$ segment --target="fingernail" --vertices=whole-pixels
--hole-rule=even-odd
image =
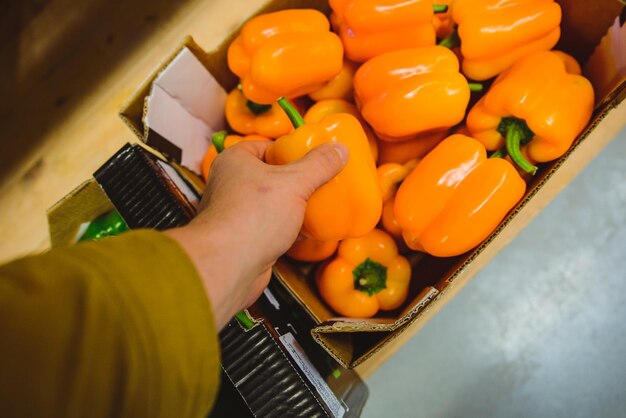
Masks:
[[[334,147],[335,152],[339,155],[340,160],[344,163],[348,162],[349,155],[349,151],[347,147],[342,143],[336,143],[335,142]]]

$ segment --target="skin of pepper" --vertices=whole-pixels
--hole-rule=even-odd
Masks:
[[[256,135],[249,135],[245,136],[233,135],[227,135],[224,141],[224,149],[229,148],[242,141],[270,141],[272,140],[264,136]],[[207,151],[204,157],[202,162],[201,169],[202,175],[205,181],[207,181],[209,176],[210,168],[213,162],[218,155],[218,152],[213,144],[212,144]]]
[[[463,72],[469,78],[475,80],[487,80],[499,74],[521,58],[533,52],[552,49],[560,37],[561,7],[551,0],[455,0],[451,7],[452,18],[458,24],[458,33],[461,40],[461,52],[463,56]]]
[[[381,218],[381,222],[384,229],[395,238],[402,239],[402,231],[394,215],[394,208],[395,196],[398,188],[401,183],[406,177],[419,163],[419,159],[414,159],[404,164],[390,163],[381,164],[377,169],[378,180],[383,198],[383,209]]]
[[[255,134],[270,138],[276,138],[287,134],[293,131],[293,127],[288,117],[278,104],[273,103],[270,109],[258,115],[252,112],[246,104],[247,100],[243,94],[239,89],[233,89],[228,95],[225,104],[225,116],[228,123],[233,130],[241,134],[246,135]]]
[[[305,238],[295,242],[286,254],[286,255],[295,260],[306,262],[315,262],[322,261],[332,256],[336,252],[339,242],[340,241],[319,241],[309,238]]]
[[[392,310],[400,307],[407,297],[411,273],[410,263],[403,256],[399,255],[397,247],[392,237],[383,231],[375,229],[363,237],[343,240],[339,245],[337,257],[319,269],[316,280],[321,296],[334,311],[343,316],[357,318],[366,318],[374,316],[379,310]],[[355,281],[353,275],[353,270],[368,258],[387,267],[386,289],[371,296],[364,292],[355,288]]]
[[[563,155],[590,120],[593,111],[594,97],[593,87],[588,80],[577,74],[568,74],[565,68],[572,68],[576,71],[577,67],[565,64],[562,53],[556,54],[550,51],[540,51],[523,58],[498,77],[489,90],[468,113],[467,126],[473,137],[482,142],[488,150],[496,150],[503,146],[505,141],[497,130],[502,118],[511,116],[524,120],[535,135],[531,142],[526,146],[528,155],[534,162],[545,162],[553,160]]]
[[[340,113],[347,113],[357,118],[361,123],[363,129],[367,137],[372,155],[375,162],[378,160],[378,141],[372,130],[362,118],[355,105],[345,100],[339,99],[327,99],[319,101],[309,108],[304,116],[305,123],[317,123],[324,117],[331,114]]]
[[[498,225],[505,216],[519,201],[525,193],[526,185],[513,166],[505,160],[497,158],[487,159],[485,147],[478,141],[465,135],[456,134],[447,138],[425,157],[407,177],[401,185],[397,193],[394,208],[396,218],[403,231],[404,240],[410,248],[440,257],[448,257],[463,254],[480,244]]]
[[[230,45],[227,54],[228,67],[240,78],[244,96],[258,104],[271,104],[281,97],[291,98],[308,94],[318,89],[340,72],[343,64],[343,48],[340,38],[330,31],[330,23],[324,14],[314,9],[289,9],[257,16],[246,22],[241,32]]]
[[[399,142],[391,142],[382,140],[378,141],[378,164],[393,163],[403,164],[415,158],[422,158],[447,136],[447,130],[440,130],[421,135],[417,138]]]
[[[266,149],[265,160],[268,164],[283,165],[298,160],[314,147],[327,142],[340,142],[345,144],[350,152],[349,161],[339,174],[313,193],[306,206],[302,232],[304,236],[322,241],[341,240],[347,238],[363,236],[376,226],[382,211],[382,199],[376,176],[376,167],[368,143],[367,138],[359,121],[352,115],[341,113],[326,116],[316,124],[305,124],[290,134],[279,138]]]
[[[343,66],[340,72],[319,89],[309,94],[309,97],[316,102],[329,99],[340,99],[348,101],[353,101],[353,79],[358,67],[356,63],[345,59]]]
[[[443,46],[431,46],[385,53],[369,60],[360,67],[354,78],[355,98],[363,116],[381,139],[389,141],[404,141],[432,131],[449,128],[461,122],[464,118],[470,95],[468,83],[464,76],[459,73],[459,62],[453,52]]]
[[[396,50],[434,45],[436,39],[434,27],[432,23],[433,11],[431,0],[331,0],[330,5],[333,10],[331,21],[336,32],[340,34],[345,50],[346,55],[351,61],[362,62],[384,53]]]
[[[432,21],[435,29],[437,38],[442,39],[449,35],[449,34],[453,32],[455,25],[451,15],[450,6],[453,0],[432,0],[432,5],[443,5],[448,6],[448,11],[441,13],[434,13]]]

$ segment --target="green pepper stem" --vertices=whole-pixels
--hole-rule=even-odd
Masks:
[[[246,105],[249,110],[255,115],[259,115],[264,113],[270,110],[272,106],[273,105],[267,104],[260,104],[246,99]]]
[[[296,129],[306,124],[303,118],[297,110],[285,97],[280,97],[277,101],[280,106],[285,112],[289,118],[292,124]]]
[[[368,258],[363,262],[354,268],[353,272],[354,284],[354,288],[371,296],[381,291],[386,288],[387,268],[383,265]]]
[[[484,87],[482,83],[476,82],[469,82],[468,85],[471,92],[480,92],[482,91]]]
[[[450,49],[460,46],[461,42],[461,40],[458,34],[458,32],[456,29],[438,43],[438,45],[443,46]]]
[[[512,122],[507,125],[507,133],[505,141],[507,151],[513,162],[525,172],[533,175],[537,172],[537,167],[530,163],[523,155],[520,148],[521,142],[526,142],[524,136],[524,128],[518,123]]]
[[[227,131],[223,130],[216,132],[212,134],[211,138],[212,142],[215,147],[218,154],[222,152],[224,150],[225,144],[225,140],[227,136]]]
[[[444,4],[434,4],[433,7],[433,12],[436,13],[444,13],[448,11],[448,6]]]
[[[493,152],[489,157],[490,158],[505,158],[506,156],[506,147],[503,147]]]

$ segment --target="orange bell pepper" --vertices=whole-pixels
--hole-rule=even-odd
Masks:
[[[378,141],[378,164],[393,163],[403,164],[415,158],[422,158],[447,136],[447,130],[443,130],[421,135],[417,138],[399,142]]]
[[[506,215],[519,201],[525,193],[526,185],[512,164],[501,158],[487,158],[484,146],[477,140],[461,134],[455,134],[445,139],[423,159],[401,184],[396,196],[394,211],[398,223],[402,229],[405,242],[410,248],[440,257],[456,256],[470,250],[478,245],[491,234]]]
[[[454,31],[455,27],[454,21],[453,21],[449,7],[452,1],[453,0],[433,0],[432,2],[434,7],[440,7],[445,6],[445,9],[440,12],[434,14],[432,21],[434,26],[437,38],[442,39],[448,36]]]
[[[355,105],[344,100],[338,99],[329,99],[325,100],[321,100],[310,107],[304,116],[305,123],[317,123],[327,115],[339,113],[346,113],[356,117],[360,122],[367,137],[374,161],[376,162],[378,158],[378,142],[376,137],[370,127],[364,121]]]
[[[540,51],[524,57],[497,78],[489,90],[470,111],[467,118],[467,127],[474,137],[482,142],[488,150],[496,150],[506,145],[506,151],[517,165],[527,173],[534,174],[536,168],[520,151],[520,145],[526,145],[527,156],[535,162],[546,162],[558,158],[564,154],[589,121],[593,110],[594,94],[591,83],[581,75],[567,73],[562,53],[556,54],[550,51]],[[569,67],[575,71],[579,68],[570,62]]]
[[[394,209],[394,205],[396,193],[399,186],[412,170],[417,166],[419,159],[412,159],[405,164],[391,163],[382,164],[377,169],[378,179],[383,199],[383,208],[381,220],[383,228],[395,238],[402,239],[402,230],[395,218]]]
[[[353,101],[353,81],[354,75],[358,67],[356,63],[346,60],[344,60],[343,66],[340,72],[335,77],[331,79],[319,89],[309,94],[309,96],[312,100],[317,101],[332,99],[342,99],[348,101]]]
[[[207,151],[202,162],[201,169],[204,180],[207,181],[209,176],[210,168],[217,155],[225,149],[229,148],[242,141],[272,141],[264,136],[256,135],[241,136],[237,135],[228,135],[226,131],[217,131],[212,136],[212,144]]]
[[[310,238],[305,238],[294,243],[291,248],[287,251],[286,255],[295,260],[306,262],[315,262],[325,260],[334,254],[338,247],[339,241],[320,241]]]
[[[433,12],[433,6],[431,0],[330,0],[330,5],[333,10],[331,18],[335,31],[340,34],[345,50],[346,56],[351,60],[358,62],[363,62],[376,56],[388,52],[403,49],[434,45],[436,40],[434,28],[432,24]]]
[[[564,52],[556,50],[552,50],[551,52],[559,57],[564,63],[566,72],[569,74],[581,75],[582,71],[581,67],[577,60],[572,56]]]
[[[451,7],[452,18],[457,24],[463,58],[462,66],[463,72],[468,78],[475,80],[485,80],[494,77],[509,67],[519,59],[533,52],[552,49],[560,37],[561,8],[556,2],[549,0],[519,0],[513,1],[491,0],[455,0]]]
[[[276,138],[287,134],[293,130],[290,120],[281,108],[275,103],[271,105],[260,105],[246,99],[242,92],[236,88],[231,91],[227,97],[225,104],[225,116],[228,123],[233,130],[243,135],[255,134],[271,138]]]
[[[321,268],[316,275],[316,280],[321,296],[332,309],[341,315],[348,317],[361,318],[373,317],[379,310],[391,311],[398,308],[406,301],[411,275],[411,268],[409,262],[403,256],[399,255],[397,247],[393,239],[383,231],[375,229],[361,238],[346,239],[340,243],[337,257]]]
[[[303,119],[288,101],[282,98],[278,101],[288,114],[296,130],[291,134],[279,138],[266,149],[265,161],[270,164],[283,165],[299,159],[316,146],[328,142],[343,142],[350,151],[349,161],[340,173],[313,193],[306,206],[302,231],[303,235],[322,241],[328,241],[363,236],[375,227],[380,217],[382,209],[382,200],[376,177],[376,167],[362,125],[354,116],[343,113],[327,115],[316,124],[305,124]]]
[[[240,78],[245,97],[258,104],[271,104],[283,96],[290,98],[308,94],[320,88],[323,84],[337,75],[341,70],[343,63],[343,47],[338,36],[331,32],[329,22],[325,15],[314,9],[289,9],[254,17],[245,24],[240,33],[230,45],[227,53],[228,67]]]
[[[421,48],[400,50],[380,55],[363,64],[356,73],[354,81],[355,97],[364,118],[372,127],[381,139],[391,141],[402,141],[433,130],[448,128],[462,121],[470,98],[470,88],[466,79],[459,72],[459,63],[457,57],[449,49],[439,46],[430,46]]]

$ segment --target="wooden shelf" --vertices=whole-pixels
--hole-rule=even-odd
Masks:
[[[6,2],[0,6],[0,44],[3,60],[0,76],[3,100],[0,106],[2,150],[0,154],[0,253],[0,262],[46,249],[49,245],[46,215],[47,209],[93,173],[102,163],[126,142],[135,141],[135,137],[116,115],[118,110],[134,89],[185,36],[190,34],[206,49],[213,48],[254,11],[264,4],[263,0],[236,2],[224,0],[173,2],[167,0],[120,2],[89,0],[77,3],[69,0]]]

